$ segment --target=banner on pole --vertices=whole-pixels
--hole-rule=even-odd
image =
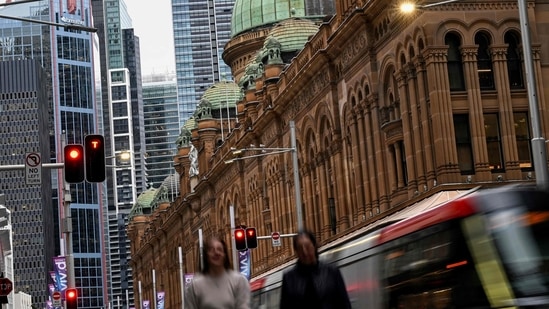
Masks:
[[[56,287],[59,292],[61,292],[62,298],[62,300],[66,299],[64,293],[68,286],[68,282],[67,265],[65,256],[58,256],[53,258],[55,275],[56,279]]]
[[[158,291],[157,294],[157,298],[156,296],[157,301],[157,305],[156,309],[164,309],[164,304],[165,292],[163,291]]]
[[[250,250],[246,250],[244,251],[240,251],[238,252],[239,262],[239,270],[241,274],[245,276],[249,281],[250,279],[251,273],[250,268],[251,270],[250,259]]]

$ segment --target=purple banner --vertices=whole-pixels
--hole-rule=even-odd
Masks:
[[[48,309],[52,309],[54,308],[52,303],[49,299],[47,302],[46,300],[46,308]]]
[[[143,300],[143,309],[150,309],[150,301],[148,300]]]
[[[241,274],[245,276],[249,281],[250,279],[251,273],[250,268],[251,270],[250,251],[251,250],[247,250],[243,251],[239,251],[238,253],[239,263],[239,270]]]
[[[53,283],[53,290],[51,291],[50,292],[50,296],[52,295],[54,290],[60,290],[57,282],[57,277],[55,271],[50,271],[49,273]]]
[[[184,275],[184,280],[185,288],[188,288],[194,276],[194,273],[187,273],[185,274]]]
[[[164,304],[165,292],[163,291],[158,291],[157,294],[157,298],[156,296],[157,301],[157,305],[156,309],[164,309]]]
[[[65,298],[64,295],[68,285],[67,271],[67,267],[66,258],[63,256],[58,256],[53,258],[56,281],[56,284],[57,290],[61,292],[61,297],[64,301]]]

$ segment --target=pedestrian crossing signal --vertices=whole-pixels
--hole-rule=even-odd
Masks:
[[[96,183],[105,181],[106,175],[105,152],[104,141],[104,137],[101,135],[94,134],[92,135],[87,135],[85,138],[85,151],[86,173],[86,180],[91,183]]]
[[[252,227],[248,227],[250,228],[246,228],[246,244],[248,249],[250,249],[257,248],[258,244],[257,239],[256,228]]]

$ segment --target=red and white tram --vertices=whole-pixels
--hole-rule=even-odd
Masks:
[[[549,193],[522,186],[510,186],[494,189],[480,189],[410,217],[333,245],[328,244],[321,249],[321,260],[338,265],[344,277],[353,308],[395,308],[549,308]],[[289,263],[252,280],[252,308],[266,309],[279,308],[280,290],[282,273],[294,263]]]

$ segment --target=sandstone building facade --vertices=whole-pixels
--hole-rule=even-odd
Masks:
[[[292,152],[264,155],[250,148],[285,149],[291,146],[290,121],[295,122],[302,212],[305,227],[314,231],[323,246],[349,234],[365,232],[373,222],[442,192],[465,190],[478,186],[495,186],[512,183],[536,183],[531,144],[532,130],[517,1],[460,1],[434,6],[406,15],[399,11],[397,1],[360,1],[340,0],[332,8],[323,5],[320,11],[334,9],[333,14],[305,14],[306,10],[290,8],[285,18],[241,26],[225,48],[224,59],[231,67],[237,83],[223,81],[213,85],[198,104],[197,111],[184,127],[178,140],[179,152],[174,158],[174,166],[180,176],[177,199],[169,200],[169,188],[163,187],[142,193],[132,211],[128,232],[132,242],[132,264],[135,287],[140,283],[145,297],[152,300],[154,289],[166,291],[166,308],[181,307],[180,266],[189,274],[199,270],[199,230],[203,237],[218,235],[231,242],[230,205],[234,210],[235,225],[256,226],[259,235],[295,233],[297,229]],[[545,27],[549,7],[540,1],[528,1],[528,11],[541,130],[545,137],[549,133],[546,97],[549,90],[549,28]],[[252,278],[295,258],[289,241],[283,240],[283,246],[273,247],[270,241],[261,241],[251,254]],[[274,1],[243,0],[259,6]],[[183,266],[179,264],[179,246],[182,253]],[[234,160],[238,155],[252,158]]]

